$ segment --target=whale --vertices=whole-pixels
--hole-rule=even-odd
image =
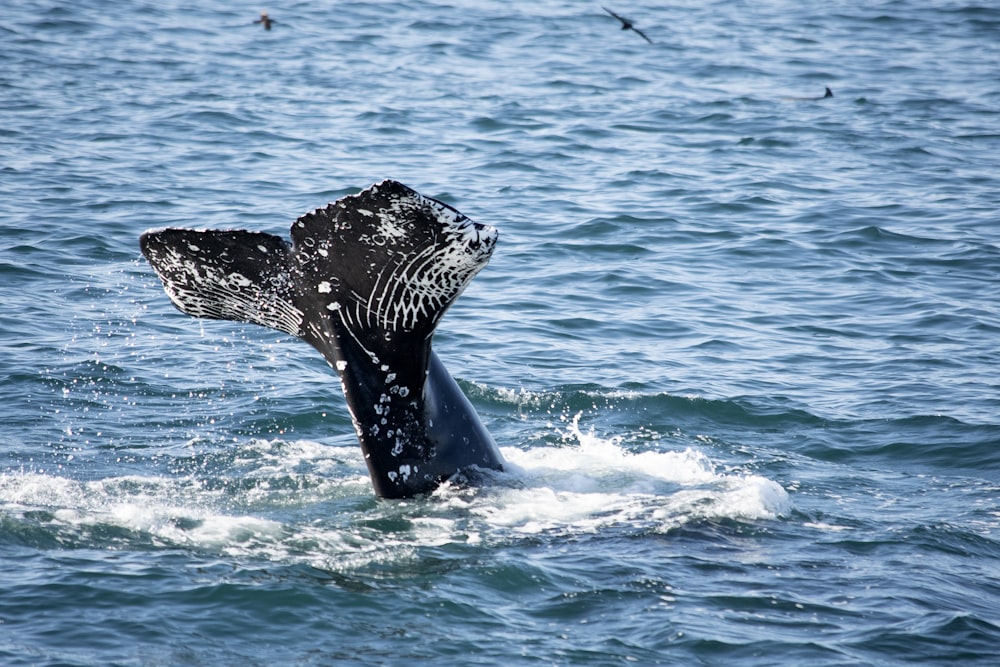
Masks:
[[[251,323],[294,335],[318,350],[337,373],[376,496],[395,500],[430,493],[448,480],[483,480],[486,471],[502,471],[505,464],[496,444],[470,402],[432,348],[432,338],[442,316],[491,257],[499,234],[493,226],[477,223],[445,203],[423,195],[397,181],[385,180],[299,217],[291,226],[290,240],[261,231],[172,228],[151,229],[140,235],[139,248],[161,281],[168,298],[179,311],[194,317]]]

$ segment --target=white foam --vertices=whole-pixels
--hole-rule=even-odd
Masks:
[[[212,550],[235,557],[310,564],[340,571],[414,559],[417,549],[448,544],[500,544],[542,534],[556,537],[611,531],[664,533],[692,521],[726,519],[746,521],[770,520],[790,512],[789,494],[775,482],[756,475],[722,471],[699,450],[630,452],[615,438],[606,439],[580,431],[575,421],[568,430],[568,445],[502,449],[510,470],[498,476],[497,483],[474,489],[447,484],[430,498],[374,503],[363,457],[357,445],[333,446],[311,441],[254,440],[240,445],[224,463],[220,479],[198,467],[199,473],[180,477],[127,475],[85,482],[42,472],[0,472],[0,514],[41,525],[62,541],[107,534],[92,527],[115,527],[125,534],[112,549],[135,543]],[[334,508],[317,516],[317,506]]]
[[[629,453],[616,438],[606,439],[581,432],[575,419],[567,432],[577,444],[562,447],[504,448],[503,453],[520,486],[489,495],[488,500],[469,509],[491,525],[522,533],[557,532],[592,532],[611,527],[664,532],[694,520],[714,519],[767,520],[787,514],[791,506],[787,492],[777,483],[757,475],[719,472],[705,453],[695,450]]]
[[[150,539],[165,545],[209,547],[223,547],[260,536],[272,536],[281,532],[282,526],[276,522],[250,516],[235,516],[218,513],[210,506],[221,502],[221,492],[208,491],[200,484],[189,479],[129,476],[82,482],[45,474],[26,472],[0,475],[0,512],[16,515],[31,511],[47,511],[49,528],[58,533],[62,530],[99,526],[113,526],[131,532],[136,539]]]

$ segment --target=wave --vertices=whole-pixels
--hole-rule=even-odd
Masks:
[[[754,422],[762,420],[814,425],[826,423],[824,419],[789,404],[784,399],[776,398],[770,404],[750,398],[715,399],[696,395],[681,395],[659,392],[650,393],[643,388],[631,389],[609,389],[597,384],[566,385],[550,391],[534,391],[523,389],[495,388],[459,381],[463,389],[471,397],[497,408],[509,407],[541,409],[547,406],[550,411],[577,412],[583,410],[613,410],[640,413],[668,412],[679,416],[690,415],[708,416],[721,421]]]
[[[996,470],[1000,469],[1000,425],[968,423],[946,415],[916,415],[887,419],[866,419],[831,423],[830,428],[801,447],[799,452],[821,460],[840,463],[860,463],[873,464],[881,462],[893,469],[935,474],[945,471],[964,471],[996,481]]]
[[[606,439],[582,432],[575,421],[567,428],[572,444],[502,449],[509,466],[505,473],[490,473],[487,484],[471,486],[460,479],[446,484],[430,496],[398,502],[378,501],[372,496],[360,449],[307,441],[253,440],[235,449],[194,441],[171,463],[179,474],[153,474],[140,472],[91,480],[73,479],[68,465],[54,473],[40,470],[0,472],[0,532],[3,541],[37,546],[118,550],[187,549],[224,554],[244,559],[309,565],[338,572],[412,562],[428,549],[478,548],[528,540],[599,535],[660,534],[701,522],[774,520],[791,512],[789,495],[779,484],[763,477],[720,468],[699,450],[627,452],[615,438]]]
[[[1000,425],[991,421],[979,423],[942,414],[905,414],[881,418],[824,417],[788,398],[777,396],[748,396],[717,398],[623,389],[611,390],[594,384],[566,386],[549,391],[517,390],[462,383],[464,389],[487,414],[531,420],[542,414],[565,421],[580,412],[603,427],[630,434],[646,432],[661,437],[668,434],[698,442],[711,433],[711,439],[746,444],[758,450],[785,450],[826,462],[875,464],[883,461],[893,468],[915,471],[967,470],[985,474],[1000,467]]]

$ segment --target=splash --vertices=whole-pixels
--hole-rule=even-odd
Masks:
[[[212,509],[212,504],[221,504],[223,492],[210,490],[205,484],[191,479],[179,480],[166,477],[127,476],[84,482],[41,473],[20,472],[0,475],[0,517],[32,527],[39,538],[45,535],[61,546],[68,548],[88,548],[187,547],[228,549],[233,545],[273,538],[281,533],[282,525],[256,516],[229,516]]]
[[[331,446],[309,441],[253,440],[218,462],[208,454],[188,462],[190,472],[182,476],[133,475],[86,481],[40,472],[0,472],[0,530],[35,531],[37,541],[66,547],[117,549],[178,548],[221,554],[244,560],[308,564],[332,571],[406,570],[429,550],[440,548],[489,548],[536,538],[560,540],[583,535],[664,534],[691,522],[729,520],[750,522],[775,519],[790,512],[789,494],[775,482],[756,475],[723,472],[699,450],[629,452],[617,438],[602,438],[580,429],[577,418],[567,428],[565,446],[505,447],[509,471],[489,474],[492,482],[481,486],[446,484],[429,497],[397,502],[381,502],[372,498],[359,448]]]
[[[698,450],[628,452],[616,437],[604,439],[580,429],[578,414],[566,430],[570,445],[562,447],[504,448],[503,453],[512,469],[510,474],[517,483],[515,488],[481,494],[488,502],[474,503],[468,510],[495,528],[520,533],[592,533],[607,529],[647,532],[666,532],[692,521],[729,519],[750,521],[774,519],[789,513],[791,504],[787,493],[778,483],[756,475],[721,473],[707,456]]]

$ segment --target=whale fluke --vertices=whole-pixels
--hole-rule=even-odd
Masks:
[[[465,396],[431,349],[432,336],[443,314],[490,258],[498,235],[493,227],[474,222],[447,204],[424,196],[396,181],[387,180],[300,217],[291,227],[291,243],[271,234],[238,230],[159,229],[142,234],[139,247],[160,278],[167,294],[178,309],[191,316],[255,323],[297,336],[315,346],[339,374],[376,493],[383,497],[405,497],[429,491],[467,467],[502,470],[502,456]]]

